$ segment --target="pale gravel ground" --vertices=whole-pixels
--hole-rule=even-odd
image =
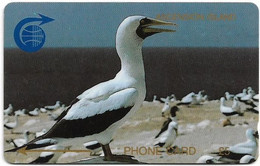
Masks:
[[[219,112],[219,101],[214,101],[206,102],[202,105],[198,105],[189,107],[185,106],[180,106],[180,110],[177,114],[179,126],[179,134],[175,142],[178,147],[194,147],[196,151],[195,155],[178,154],[170,155],[166,153],[159,155],[148,154],[142,155],[134,153],[135,158],[142,162],[149,163],[195,163],[198,158],[204,154],[208,154],[213,151],[218,151],[219,147],[229,146],[246,140],[245,133],[246,129],[251,128],[256,129],[258,122],[258,115],[250,112],[245,112],[243,117],[236,116],[231,118],[232,123],[236,124],[234,126],[222,127],[221,121],[226,117]],[[130,147],[134,149],[140,147],[153,148],[153,145],[158,141],[153,138],[159,131],[162,124],[165,120],[165,118],[161,117],[161,109],[164,104],[157,104],[145,101],[140,110],[119,129],[115,134],[114,140],[110,145],[111,148],[114,154],[124,154],[124,147]],[[46,114],[42,114],[38,117],[19,117],[20,127],[14,130],[15,133],[20,133],[25,129],[34,132],[42,130],[42,128],[50,128],[54,123]],[[26,156],[22,154],[10,153],[6,153],[4,156],[7,161],[13,163],[27,163],[35,159],[40,153],[30,153]],[[65,153],[66,157],[62,157],[57,161],[60,163],[69,163],[89,158],[89,153]],[[20,134],[12,134],[5,129],[4,141],[11,138],[19,138],[23,136]],[[29,119],[36,119],[35,123],[30,126],[23,126]],[[74,146],[70,149],[82,149],[83,147],[75,142]],[[5,142],[4,146],[5,150],[13,147]],[[97,159],[91,161],[93,162],[103,162],[100,157]],[[247,125],[243,124],[245,120],[249,124]],[[31,140],[34,136],[30,135]],[[232,101],[227,103],[231,105]],[[13,117],[8,120],[12,121]]]

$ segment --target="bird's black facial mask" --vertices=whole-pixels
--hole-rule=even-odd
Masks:
[[[140,24],[137,29],[136,32],[139,37],[143,39],[145,39],[145,38],[157,33],[160,33],[158,32],[144,32],[143,29],[144,28],[148,26],[149,25],[151,25],[152,21],[150,19],[146,18],[140,20]]]
[[[150,26],[167,25],[177,25],[170,22],[167,22],[154,19],[152,19],[144,18],[140,20],[139,24],[140,24],[137,29],[136,32],[139,37],[143,39],[145,39],[147,37],[157,33],[164,32],[175,32],[175,30],[166,29],[156,28],[150,27]]]

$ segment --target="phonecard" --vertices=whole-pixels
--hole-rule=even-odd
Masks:
[[[195,163],[214,164],[229,164],[252,163],[258,159],[258,134],[257,130],[259,107],[258,101],[259,76],[259,19],[257,6],[251,3],[105,3],[10,3],[5,8],[4,15],[4,113],[3,126],[4,158],[8,163],[55,164],[65,163],[84,164],[151,164],[155,163],[174,164],[191,164]]]

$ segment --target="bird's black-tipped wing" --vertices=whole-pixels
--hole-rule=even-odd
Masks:
[[[171,121],[172,121],[169,117],[163,124],[161,129],[159,133],[154,137],[157,138],[161,135],[159,134],[161,134],[168,129],[168,126]]]

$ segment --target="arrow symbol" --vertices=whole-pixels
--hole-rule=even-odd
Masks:
[[[41,150],[42,149],[36,150],[29,150],[25,149],[28,147],[26,146],[18,150],[17,151],[17,152],[22,154],[27,155],[28,152],[34,152],[32,153],[39,152],[55,152],[53,153],[58,152],[65,152],[63,153],[68,152],[74,152],[78,153],[91,152],[90,150],[49,150],[45,149]]]

